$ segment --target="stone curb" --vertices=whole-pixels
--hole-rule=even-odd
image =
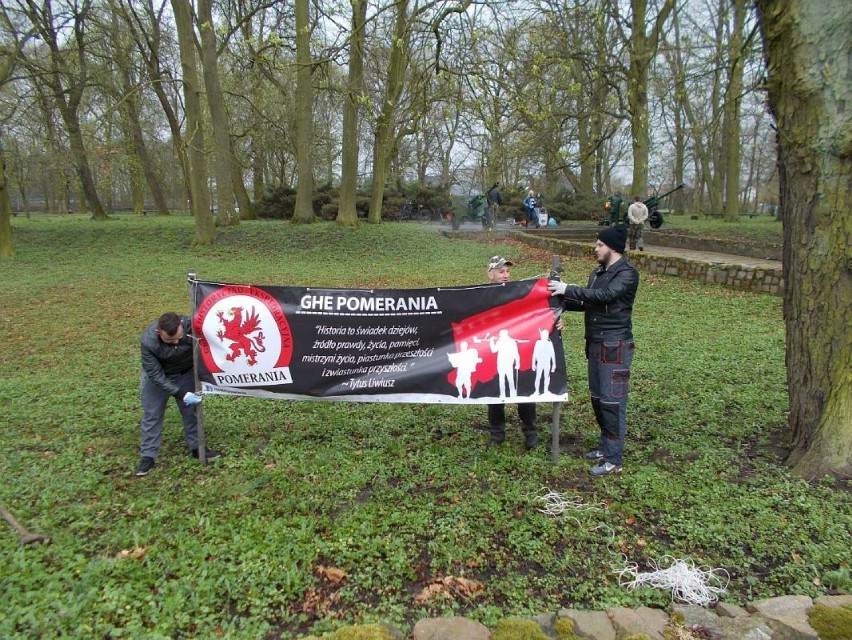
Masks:
[[[545,613],[525,619],[541,632],[539,636],[524,632],[523,639],[548,638],[556,640],[623,640],[629,638],[636,640],[821,640],[810,624],[808,614],[814,605],[835,609],[846,608],[852,611],[852,595],[823,596],[813,599],[808,596],[789,595],[750,602],[744,607],[728,603],[719,603],[713,608],[690,605],[672,605],[668,611],[646,607],[627,608],[616,607],[601,611],[594,611],[564,608],[555,613]],[[340,635],[341,640],[349,637],[402,640],[508,640],[513,636],[501,630],[501,623],[493,630],[479,622],[463,616],[420,619],[408,635],[389,625],[383,625],[382,635]],[[564,618],[573,624],[573,637],[559,632],[559,622]],[[852,638],[852,626],[848,629],[837,629],[835,637]]]

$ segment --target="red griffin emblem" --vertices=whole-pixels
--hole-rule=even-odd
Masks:
[[[199,338],[200,353],[207,370],[212,374],[226,373],[243,375],[251,371],[257,375],[289,366],[293,350],[293,338],[289,325],[278,300],[268,292],[256,286],[240,285],[226,285],[208,294],[201,302],[196,310],[193,321],[195,333]]]
[[[242,354],[246,357],[247,365],[254,366],[257,362],[257,354],[265,352],[264,342],[264,335],[260,326],[260,319],[253,306],[247,318],[243,319],[244,307],[234,307],[230,309],[231,319],[227,319],[224,312],[219,310],[216,314],[224,328],[216,333],[221,342],[230,341],[230,354],[226,356],[227,361],[234,362]],[[256,337],[251,335],[257,333]]]

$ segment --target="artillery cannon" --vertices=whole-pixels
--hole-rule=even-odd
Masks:
[[[662,194],[656,194],[648,198],[643,201],[648,209],[649,215],[648,219],[651,227],[655,229],[660,228],[664,221],[663,213],[659,209],[660,202],[665,198],[684,187],[684,184],[680,184],[674,188]]]

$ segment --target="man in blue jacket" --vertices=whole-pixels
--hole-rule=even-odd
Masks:
[[[596,463],[589,470],[595,477],[622,471],[624,442],[626,433],[626,409],[631,365],[635,348],[632,331],[632,310],[639,282],[638,272],[624,255],[627,235],[625,226],[608,227],[600,232],[594,250],[599,267],[592,272],[586,288],[553,280],[548,285],[553,295],[564,296],[564,310],[584,312],[586,351],[591,402],[600,431],[597,447],[585,454],[585,458]]]
[[[169,397],[176,399],[183,423],[185,440],[192,455],[198,458],[197,421],[195,406],[202,401],[201,396],[194,393],[195,384],[193,368],[193,338],[190,318],[167,312],[146,328],[141,337],[141,367],[140,396],[142,408],[140,460],[135,471],[135,476],[145,476],[154,466],[161,444],[164,415]],[[207,460],[221,456],[217,451],[205,449]]]

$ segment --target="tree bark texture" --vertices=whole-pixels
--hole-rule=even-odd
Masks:
[[[817,4],[806,0],[757,0],[767,62],[769,104],[778,125],[780,204],[784,230],[783,268],[785,284],[784,303],[787,377],[790,406],[788,427],[791,450],[788,460],[796,472],[809,479],[832,473],[848,477],[852,472],[852,291],[852,218],[848,213],[852,176],[852,15],[845,0],[826,0]]]

